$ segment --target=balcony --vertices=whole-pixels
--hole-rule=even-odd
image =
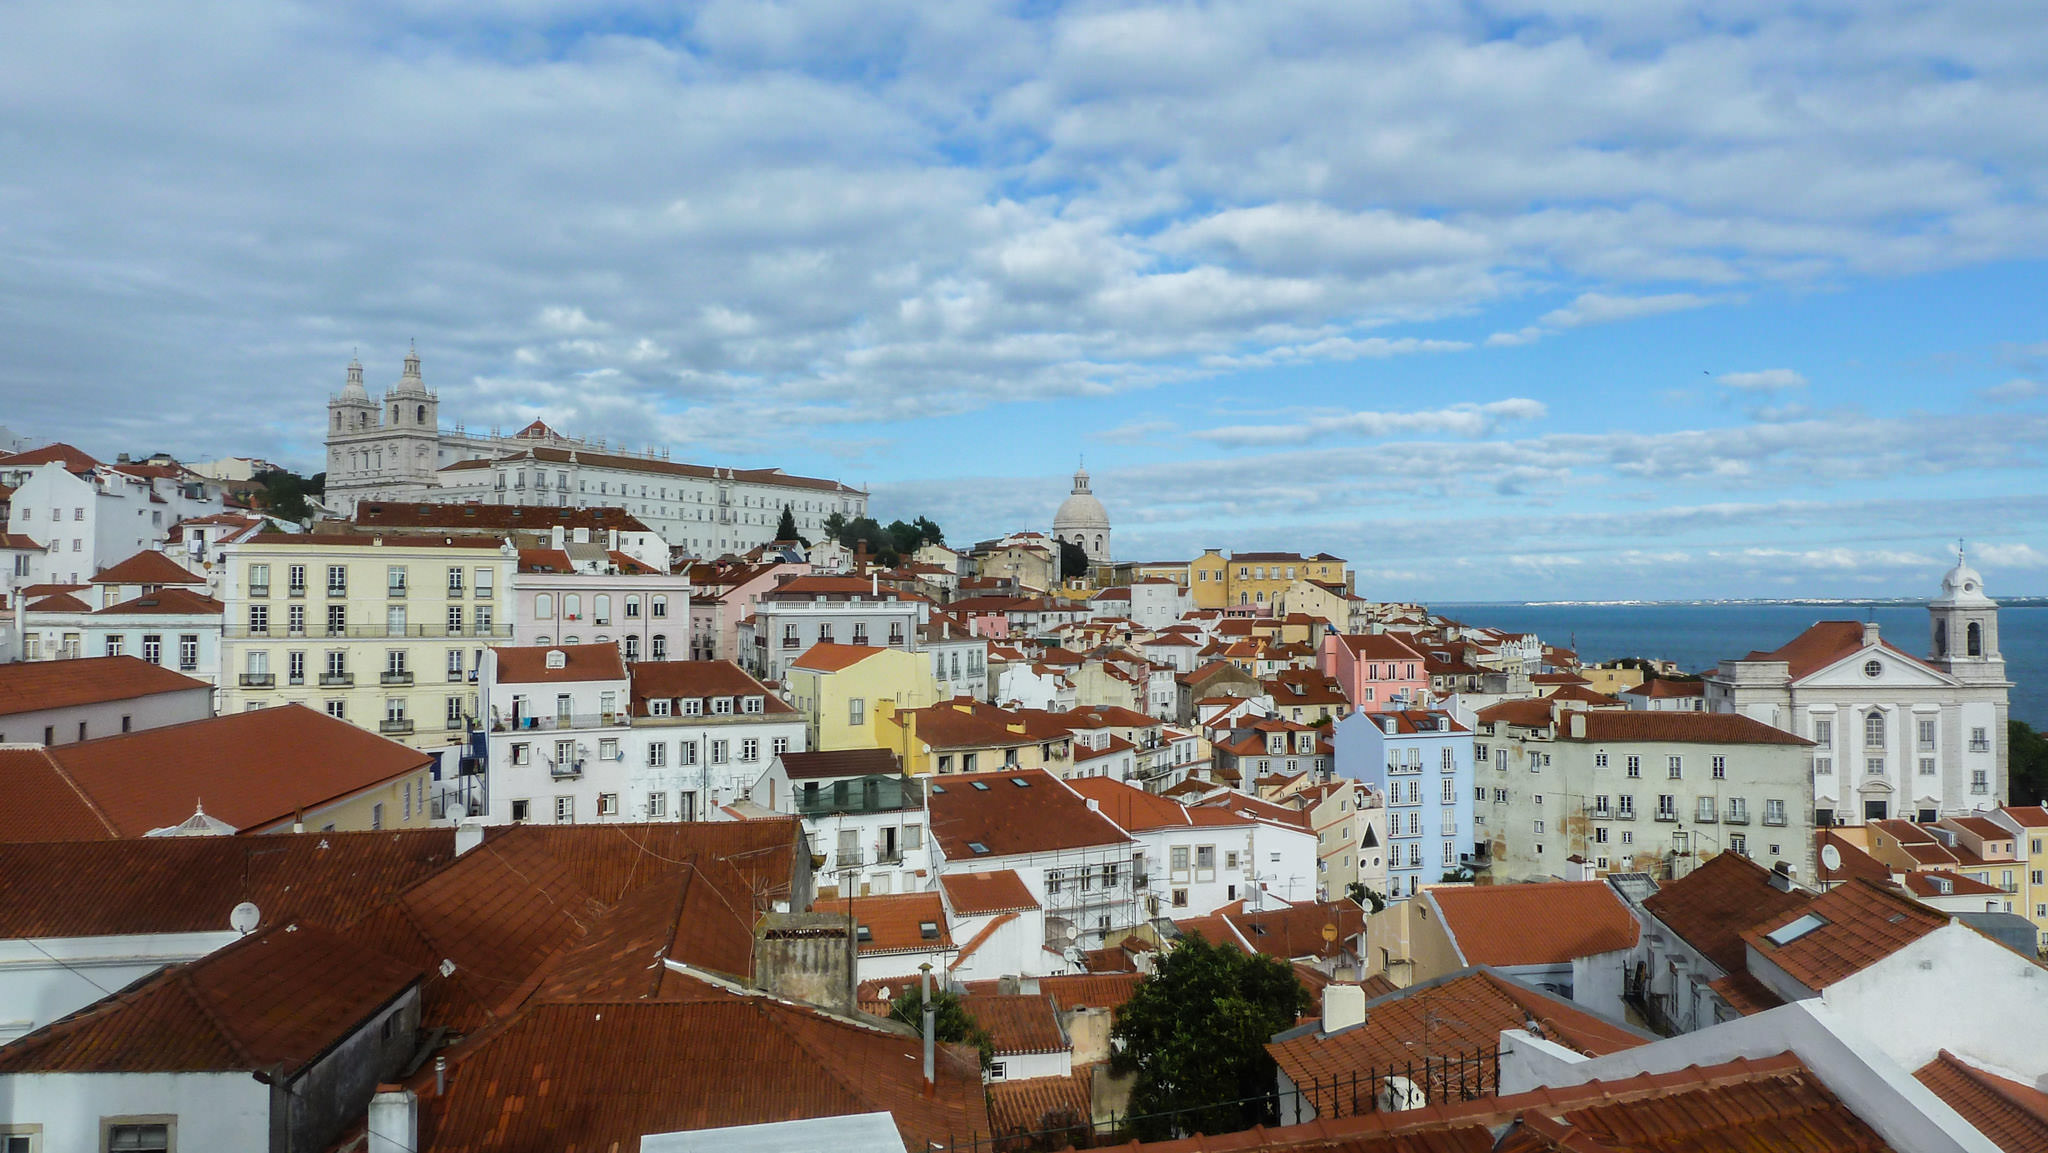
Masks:
[[[903,861],[903,854],[901,850],[893,850],[876,847],[874,851],[874,864],[884,866],[892,866],[901,865]]]
[[[793,650],[799,648],[801,643],[800,638],[792,636],[785,636],[782,640],[781,647],[786,650]]]
[[[328,585],[326,589],[326,594],[328,597],[339,598],[346,597],[347,593],[347,589],[345,585]]]
[[[621,712],[598,712],[497,718],[491,724],[491,732],[526,731],[553,731],[627,726],[630,722],[629,714]]]
[[[848,868],[861,866],[866,862],[863,850],[856,848],[842,848],[836,850],[833,868]]]
[[[415,728],[414,723],[410,718],[395,718],[387,717],[379,722],[379,733],[386,735],[409,735],[413,733]]]
[[[287,587],[287,597],[302,598],[306,595],[306,587],[303,585],[293,585]]]
[[[410,686],[414,684],[414,675],[410,670],[387,671],[380,673],[380,684],[386,686]]]
[[[351,687],[354,683],[353,674],[344,672],[328,672],[320,675],[318,684],[322,687]]]
[[[1991,751],[1991,746],[1988,739],[1972,739],[1968,745],[1969,751],[1975,753],[1987,753]]]
[[[452,731],[458,731],[463,730],[466,726],[467,718],[460,716],[455,716],[446,718],[445,729]]]
[[[1655,813],[1654,819],[1658,822],[1675,823],[1678,819],[1678,815],[1675,810],[1660,810]]]
[[[267,689],[275,686],[275,675],[268,673],[244,673],[239,675],[239,686],[245,688],[258,688]]]
[[[249,586],[248,595],[252,598],[267,598],[270,594],[270,586],[267,584],[253,585]]]
[[[479,625],[451,628],[441,624],[418,624],[396,625],[371,623],[348,625],[326,625],[319,631],[322,636],[340,639],[489,639],[509,640],[512,635],[511,625]],[[255,629],[240,624],[223,629],[223,635],[228,639],[268,638],[272,634],[267,628]]]
[[[387,587],[387,598],[406,598],[408,590],[405,585]]]
[[[288,677],[287,684],[291,686],[302,686],[306,683],[304,675],[302,674],[294,674]]]
[[[554,780],[567,780],[580,778],[583,773],[583,761],[579,759],[562,762],[548,761],[550,778]]]
[[[451,683],[459,683],[467,679],[467,674],[461,669],[451,669],[447,671],[446,680]]]
[[[1773,814],[1767,811],[1762,819],[1762,823],[1766,826],[1783,826],[1787,824],[1787,818],[1783,813]]]

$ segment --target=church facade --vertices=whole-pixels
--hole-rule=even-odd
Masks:
[[[1820,621],[1778,649],[1723,662],[1706,680],[1707,708],[1719,712],[1738,712],[1813,742],[1811,770],[1816,827],[1896,817],[1925,821],[1997,807],[2006,802],[2009,756],[2007,727],[2009,683],[1998,645],[1998,605],[1986,595],[1981,576],[1960,556],[1929,605],[1931,641],[1926,658],[1915,656],[1885,639],[1874,622]]]
[[[774,540],[783,508],[789,507],[801,536],[821,540],[824,522],[835,512],[849,519],[867,515],[868,494],[837,481],[790,475],[778,469],[732,469],[675,462],[662,455],[608,448],[604,441],[563,436],[538,420],[511,435],[477,435],[460,426],[442,429],[436,395],[424,385],[417,350],[409,350],[400,380],[375,400],[364,385],[362,364],[352,359],[343,391],[329,399],[326,497],[346,516],[370,502],[473,503],[571,508],[622,507],[676,548],[705,558],[741,552]]]

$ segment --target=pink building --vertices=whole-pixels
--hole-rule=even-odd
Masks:
[[[762,594],[773,591],[784,580],[813,572],[809,564],[766,562],[730,564],[703,563],[692,565],[689,571],[696,593],[691,605],[689,656],[691,660],[738,660],[738,624],[752,615]]]
[[[1424,655],[1394,636],[1383,634],[1325,635],[1319,655],[1319,667],[1324,674],[1336,678],[1350,702],[1360,712],[1374,713],[1423,707],[1428,699],[1429,680]]]

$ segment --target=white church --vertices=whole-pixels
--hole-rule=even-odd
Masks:
[[[537,420],[512,435],[470,433],[459,423],[451,431],[441,428],[436,395],[424,384],[418,351],[409,349],[400,379],[376,400],[366,390],[361,362],[351,359],[343,391],[329,399],[326,498],[346,516],[365,502],[472,503],[572,508],[621,506],[676,548],[705,558],[740,552],[773,541],[783,508],[790,508],[800,535],[821,539],[823,522],[835,512],[849,519],[867,515],[868,494],[837,481],[789,475],[778,469],[732,469],[672,462],[665,452],[636,453],[595,440],[564,436]]]

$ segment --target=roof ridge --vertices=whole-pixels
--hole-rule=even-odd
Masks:
[[[190,963],[173,971],[169,985],[182,991],[238,1058],[246,1062],[251,1070],[262,1070],[262,1066],[254,1055],[214,1009],[192,980]],[[293,931],[296,927],[295,923],[280,931]]]
[[[111,819],[77,780],[65,769],[52,748],[46,746],[40,750],[41,755],[60,779],[66,784],[107,831],[112,839],[122,839],[124,835],[115,825]]]

